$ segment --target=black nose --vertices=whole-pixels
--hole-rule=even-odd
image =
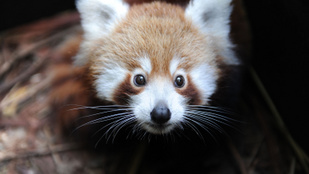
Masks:
[[[155,107],[150,114],[151,116],[152,121],[153,121],[158,124],[163,124],[167,122],[171,117],[171,113],[167,106],[164,102],[159,102]]]

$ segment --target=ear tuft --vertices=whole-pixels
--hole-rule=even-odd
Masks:
[[[121,19],[125,17],[129,9],[129,5],[121,0],[77,0],[76,3],[77,8],[81,16],[81,21],[82,27],[84,31],[84,39],[80,46],[79,52],[75,58],[75,65],[85,65],[88,61],[88,56],[92,41],[96,40],[108,35],[114,28]]]
[[[107,34],[112,30],[116,23],[120,20],[127,14],[129,6],[121,0],[77,0],[76,3],[77,8],[81,15],[81,20],[82,26],[85,32],[85,38],[90,40]]]
[[[204,35],[209,36],[213,39],[215,45],[218,50],[219,54],[224,58],[225,63],[230,64],[240,64],[236,57],[234,51],[232,50],[233,46],[229,38],[230,28],[230,16],[232,11],[231,0],[193,0],[186,9],[186,16],[192,20],[193,24],[197,26]]]

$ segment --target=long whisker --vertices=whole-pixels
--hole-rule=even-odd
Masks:
[[[215,129],[216,130],[220,131],[222,133],[226,133],[220,125],[219,125],[214,121],[210,119],[205,118],[201,117],[203,118],[198,118],[194,116],[194,114],[192,115],[188,115],[186,116],[196,120],[197,121],[198,121],[205,124],[206,125],[207,125]]]
[[[184,119],[188,121],[182,123],[190,127],[198,136],[199,137],[204,141],[202,142],[205,142],[204,138],[202,134],[199,130],[191,121],[193,119],[191,119],[185,115],[184,114]]]
[[[134,125],[130,131],[127,137],[127,139],[128,139],[130,135],[134,135],[136,137],[140,137],[140,135],[143,131],[144,132],[146,131],[142,130],[140,124],[134,124]]]
[[[211,135],[212,139],[213,138],[216,142],[217,140],[214,136],[210,130],[210,129],[207,128],[207,127],[196,120],[194,119],[191,118],[193,117],[188,117],[186,114],[186,119],[187,119],[192,122],[199,126],[203,129],[210,135]],[[201,137],[203,137],[202,135]]]
[[[193,110],[206,111],[219,113],[224,114],[233,115],[237,114],[235,112],[227,108],[218,107],[214,106],[198,105],[190,105],[189,104],[188,109]]]
[[[96,119],[85,123],[79,126],[73,130],[73,133],[77,130],[81,128],[82,127],[89,125],[97,124],[100,123],[112,120],[114,120],[122,116],[127,114],[126,112],[124,113],[120,113],[107,116],[99,118]]]
[[[94,135],[106,128],[111,125],[113,126],[110,127],[109,128],[102,136],[101,136],[97,142],[96,141],[95,147],[97,147],[98,143],[105,137],[106,137],[108,142],[109,138],[111,135],[110,136],[107,137],[107,133],[108,134],[109,131],[115,127],[114,125],[115,125],[120,122],[124,120],[126,120],[129,118],[123,117],[120,119],[118,119],[104,126],[97,131],[96,131]],[[131,116],[130,118],[132,118]]]
[[[229,123],[232,122],[237,122],[237,120],[231,118],[226,116],[210,112],[194,111],[190,110],[185,112],[192,114],[205,118],[215,120],[222,123],[223,124]]]
[[[111,125],[103,135],[104,136],[108,136],[106,135],[110,133],[109,132],[115,128],[116,126],[117,128],[117,125],[124,121],[125,121],[129,118],[124,117],[120,119],[118,119],[116,120],[109,124],[111,124]]]
[[[108,110],[120,108],[131,108],[133,107],[122,105],[112,105],[96,106],[91,106],[75,105],[71,104],[72,106],[76,106],[76,108],[69,109],[69,111],[74,110],[90,109],[95,110]]]
[[[132,113],[124,112],[126,113],[121,113],[107,116],[105,117],[101,117],[105,119],[106,117],[110,117],[109,118],[101,122],[104,122],[113,120],[115,120],[111,122],[102,127],[93,134],[95,135],[102,130],[107,127],[114,124],[114,123],[118,123],[117,122],[122,120],[126,118],[127,117],[124,117],[122,116],[129,115]],[[100,121],[99,123],[101,123]]]
[[[214,122],[222,124],[239,131],[237,127],[236,126],[237,124],[242,123],[241,121],[231,118],[227,116],[222,115],[210,112],[206,112],[191,110],[192,111],[188,110],[190,111],[185,111],[189,114],[192,114],[198,116],[198,118],[202,119],[206,121],[207,124],[209,122],[216,123]],[[221,129],[219,130],[224,130],[221,128],[223,127],[219,126]]]
[[[91,117],[105,114],[110,113],[124,111],[131,111],[127,109],[115,109],[113,110],[108,110],[103,112],[99,112],[94,114],[92,114],[78,118],[75,120],[77,121],[81,119],[83,119]]]
[[[117,123],[117,127],[116,125],[113,130],[107,140],[107,142],[110,138],[112,134],[113,136],[112,143],[113,143],[116,137],[116,136],[123,127],[135,122],[135,118],[133,117],[129,117],[131,118],[128,118],[124,120],[119,123]]]

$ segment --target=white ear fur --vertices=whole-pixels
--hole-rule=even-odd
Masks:
[[[212,38],[215,45],[218,50],[220,55],[224,58],[225,63],[235,65],[239,64],[239,62],[235,55],[234,51],[232,50],[233,46],[229,38],[230,28],[230,16],[232,11],[231,0],[193,0],[186,9],[186,16],[192,20],[193,24],[197,26],[203,34],[207,36]]]
[[[90,46],[90,42],[108,35],[122,18],[125,17],[129,9],[129,5],[121,0],[77,0],[76,3],[77,8],[81,16],[81,21],[82,27],[84,31],[84,39],[80,46],[80,50],[75,59],[75,64],[82,65],[88,62],[87,57],[88,51]]]
[[[111,31],[117,22],[127,14],[129,6],[126,4],[121,0],[77,0],[76,4],[77,8],[81,15],[82,22],[82,26],[85,32],[86,38],[91,40],[107,34]]]

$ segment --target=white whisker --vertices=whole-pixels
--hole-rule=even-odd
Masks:
[[[192,129],[199,137],[203,137],[201,133],[198,129],[197,127],[196,129],[196,126],[190,122],[192,120],[189,118],[185,115],[184,114],[185,118],[184,119],[189,121],[185,122],[184,123],[184,124],[189,126],[191,129],[192,127]]]
[[[198,105],[190,105],[187,107],[191,110],[205,111],[214,112],[225,114],[231,115],[235,115],[236,113],[229,109],[225,108],[218,107],[214,106]]]
[[[234,121],[236,122],[237,121],[233,119],[226,116],[221,115],[209,112],[193,111],[187,111],[187,113],[192,114],[205,118],[205,119],[214,120],[223,124],[225,124],[230,123]]]
[[[119,123],[117,123],[117,127],[116,125],[113,130],[107,140],[107,142],[112,134],[113,136],[112,142],[114,142],[114,141],[116,137],[116,136],[123,127],[135,122],[135,118],[133,117],[129,117],[131,118],[128,118],[124,120]]]
[[[75,119],[78,120],[83,119],[91,117],[105,114],[110,113],[124,111],[131,111],[127,109],[117,109],[115,110],[110,110],[102,112],[94,113],[96,114],[91,114],[86,116],[82,116],[82,117]],[[103,118],[109,117],[107,116]]]
[[[193,115],[187,115],[187,117],[189,117],[197,121],[201,122],[201,123],[211,127],[216,130],[220,131],[222,133],[226,133],[221,126],[217,124],[217,123],[210,119],[204,118],[203,117],[201,118],[194,117]]]
[[[69,111],[76,110],[88,109],[97,110],[109,110],[113,109],[113,110],[118,108],[121,109],[132,109],[132,107],[123,105],[112,105],[96,106],[87,106],[77,105],[73,105],[75,106],[79,106],[76,108],[69,109]]]
[[[193,117],[188,117],[186,114],[186,119],[187,119],[192,122],[194,123],[203,129],[210,135],[211,135],[212,138],[216,141],[218,141],[216,139],[210,130],[211,129],[209,129],[203,124],[202,124],[196,120],[194,119],[191,118]],[[202,137],[203,137],[201,133],[200,132],[201,136]]]
[[[107,134],[108,134],[110,130],[114,129],[114,128],[117,124],[118,123],[124,120],[126,120],[129,118],[125,117],[120,118],[122,119],[118,119],[108,124],[107,124],[99,129],[99,130],[96,131],[94,135],[101,131],[109,126],[110,126],[106,132],[102,135],[101,136],[97,142],[96,142],[95,146],[96,148],[98,144],[104,137],[108,139],[105,141],[109,142],[107,141],[111,138],[109,137],[113,134],[110,134],[108,137]],[[134,119],[135,118],[131,116],[133,115],[128,115],[130,116],[129,119],[132,118]],[[114,142],[113,140],[112,142]]]
[[[125,113],[119,113],[107,116],[106,116],[99,118],[93,120],[88,122],[84,123],[73,130],[73,133],[82,127],[89,125],[97,124],[113,120],[115,120],[122,117],[123,116],[129,114],[128,112],[123,112]],[[98,115],[101,113],[96,114]]]

